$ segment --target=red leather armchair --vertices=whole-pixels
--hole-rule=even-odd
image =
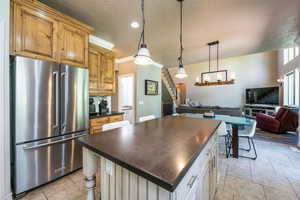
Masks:
[[[287,108],[280,108],[277,113],[276,113],[272,116],[261,113],[257,113],[256,117],[257,123],[257,128],[259,128],[265,131],[267,131],[275,133],[284,133],[287,131],[296,131],[296,130],[298,126],[298,114]]]

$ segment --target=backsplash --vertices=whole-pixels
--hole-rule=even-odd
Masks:
[[[109,110],[110,112],[112,107],[111,105],[112,101],[111,98],[112,100],[111,96],[92,96],[94,97],[89,97],[89,99],[93,99],[94,100],[95,110],[94,112],[97,112],[98,114],[99,110],[99,104],[102,100],[106,100],[108,104],[107,107]],[[91,110],[91,106],[90,109],[90,113],[94,111]]]

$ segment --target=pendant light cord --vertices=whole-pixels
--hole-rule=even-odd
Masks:
[[[183,30],[182,32],[183,22],[183,0],[180,0],[180,57],[178,59],[180,64],[183,64],[182,60],[183,48],[182,36],[183,34],[182,35]]]
[[[143,25],[142,26],[142,30],[138,44],[137,50],[139,50],[139,49],[141,45],[141,41],[143,45],[144,43],[145,45],[145,36],[144,32],[145,28],[145,21],[144,6],[144,0],[141,0],[141,5],[142,17],[142,21]]]

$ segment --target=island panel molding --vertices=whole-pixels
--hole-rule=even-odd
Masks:
[[[217,182],[217,174],[218,166],[217,168],[218,145],[217,140],[218,138],[217,133],[215,133],[197,158],[175,190],[171,191],[167,190],[160,185],[154,183],[150,180],[135,173],[90,150],[86,148],[83,148],[84,174],[86,176],[87,198],[89,200],[95,200],[95,181],[96,173],[100,172],[100,184],[101,200],[114,200],[118,199],[127,200],[141,199],[162,200],[179,200],[192,199],[211,200],[215,197]]]
[[[208,179],[207,184],[211,184],[209,192],[214,194],[216,181],[217,167],[217,138],[217,131],[220,121],[215,120],[199,119],[180,116],[170,116],[161,119],[157,119],[104,132],[100,134],[91,135],[83,137],[79,140],[84,147],[90,153],[104,159],[105,167],[100,167],[105,173],[101,172],[102,176],[117,174],[116,169],[121,167],[142,178],[158,186],[172,194],[180,188],[180,194],[191,190],[194,183],[198,185],[193,193],[200,195],[204,192],[198,192],[205,189],[199,189],[202,184],[198,183]],[[199,173],[209,167],[206,175]],[[84,168],[90,165],[84,164]],[[116,177],[112,181],[116,179],[120,179],[120,177]],[[100,188],[104,190],[106,186]],[[105,194],[105,190],[100,192]],[[119,186],[110,186],[117,188]]]

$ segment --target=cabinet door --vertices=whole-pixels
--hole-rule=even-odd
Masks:
[[[58,23],[55,19],[48,15],[47,15],[40,11],[35,10],[25,6],[15,3],[13,13],[13,23],[12,49],[13,47],[12,54],[23,56],[40,59],[51,61],[57,61],[57,35]]]
[[[216,146],[218,145],[216,145],[212,148],[213,150],[212,155],[209,166],[210,166],[209,172],[209,176],[210,194],[210,200],[213,200],[216,192],[217,182],[217,151]]]
[[[106,93],[110,94],[114,93],[114,58],[112,55],[108,54],[103,54],[102,58],[101,67],[102,80],[101,81],[103,92]]]
[[[103,81],[104,83],[108,83],[112,84],[114,81],[114,58],[113,56],[109,54],[105,54],[103,58],[104,63],[103,68]]]
[[[210,200],[210,181],[209,170],[209,166],[206,166],[204,171],[203,172],[200,177],[200,182],[196,192],[196,199],[199,200]]]
[[[62,23],[60,23],[59,37],[60,49],[60,61],[61,63],[75,66],[83,67],[87,67],[88,61],[88,33],[68,24]]]
[[[89,49],[89,55],[88,59],[89,65],[88,63],[89,73],[89,80],[90,84],[89,85],[90,90],[90,94],[95,95],[99,95],[100,91],[101,93],[100,84],[101,76],[100,67],[99,67],[101,64],[101,54],[98,52],[92,49]]]

